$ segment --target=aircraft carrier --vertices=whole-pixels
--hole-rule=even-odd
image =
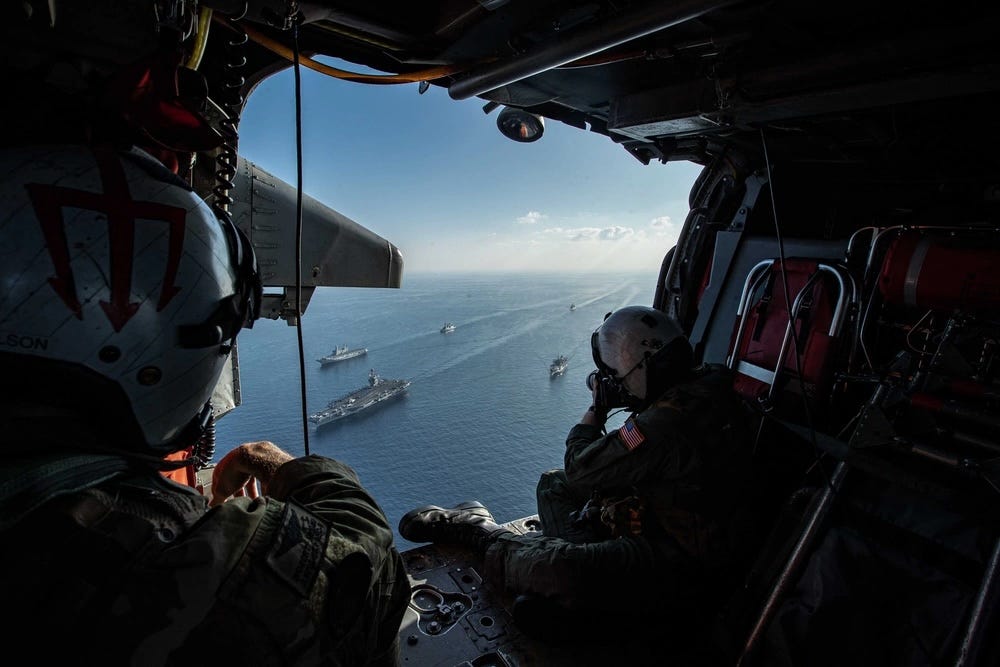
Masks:
[[[390,379],[383,379],[376,374],[375,370],[371,369],[369,376],[369,386],[354,391],[330,402],[327,407],[309,416],[309,421],[319,426],[354,414],[402,393],[411,385],[410,380]]]
[[[564,355],[560,355],[551,362],[549,369],[551,378],[561,374],[566,370],[568,363],[568,358]]]

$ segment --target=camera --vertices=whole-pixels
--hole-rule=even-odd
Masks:
[[[595,407],[602,410],[606,410],[619,407],[626,407],[633,403],[633,397],[614,379],[595,370],[586,377],[586,385],[594,394]]]

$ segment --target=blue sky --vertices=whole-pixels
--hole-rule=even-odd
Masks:
[[[495,127],[499,109],[485,115],[481,99],[453,101],[444,89],[432,87],[421,96],[417,84],[375,85],[342,81],[302,68],[304,192],[389,240],[402,251],[405,272],[476,270],[505,271],[658,270],[664,253],[673,245],[688,209],[687,196],[700,168],[692,163],[642,164],[606,137],[550,121],[542,139],[526,145],[504,138]],[[249,98],[240,125],[241,155],[290,184],[296,184],[293,77],[288,69],[262,82]],[[356,66],[326,61],[359,72]]]

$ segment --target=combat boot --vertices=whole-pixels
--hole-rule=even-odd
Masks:
[[[507,531],[498,525],[486,507],[477,501],[466,501],[452,508],[443,508],[432,504],[412,510],[402,517],[398,527],[399,533],[403,538],[413,542],[428,542],[460,545],[483,551],[492,543],[497,536]]]

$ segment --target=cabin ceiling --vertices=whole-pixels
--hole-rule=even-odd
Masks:
[[[878,3],[733,2],[729,0],[686,0],[678,2],[572,2],[556,0],[453,0],[437,3],[313,2],[300,4],[305,20],[299,39],[302,53],[327,55],[392,74],[418,73],[443,66],[452,72],[429,80],[430,85],[445,87],[454,99],[478,97],[487,102],[522,108],[550,119],[604,134],[643,161],[699,158],[721,145],[758,142],[760,128],[767,127],[781,151],[783,135],[794,137],[786,149],[816,159],[872,159],[865,151],[884,151],[904,135],[917,137],[950,132],[995,109],[1000,81],[999,6],[992,3]],[[275,40],[291,46],[290,31],[274,27],[281,3],[253,2],[245,20]],[[281,62],[270,52],[256,47],[251,62],[261,77]]]
[[[444,0],[440,2],[406,3],[371,0],[290,2],[286,0],[202,0],[197,7],[213,9],[215,18],[200,66],[212,98],[220,102],[232,77],[226,17],[237,15],[251,38],[245,49],[244,93],[272,73],[288,67],[294,43],[291,16],[299,12],[298,43],[301,55],[336,57],[363,74],[373,71],[446,89],[456,99],[480,98],[484,105],[512,107],[606,136],[643,162],[685,160],[705,163],[733,148],[760,152],[764,130],[769,149],[785,158],[830,162],[899,165],[945,160],[958,149],[962,158],[986,161],[1000,149],[992,117],[1000,102],[1000,3],[954,1],[950,3],[868,2],[807,3],[794,1],[675,0],[670,2],[614,0]],[[7,62],[6,89],[16,95],[37,86],[43,75],[60,92],[33,91],[45,104],[19,121],[8,142],[42,132],[51,137],[82,102],[65,94],[91,84],[95,73],[143,60],[163,38],[164,12],[195,9],[195,4],[171,0],[75,2],[68,0],[25,0],[0,10]],[[60,73],[73,69],[87,81],[63,80]],[[191,26],[192,16],[182,16],[174,24]]]

